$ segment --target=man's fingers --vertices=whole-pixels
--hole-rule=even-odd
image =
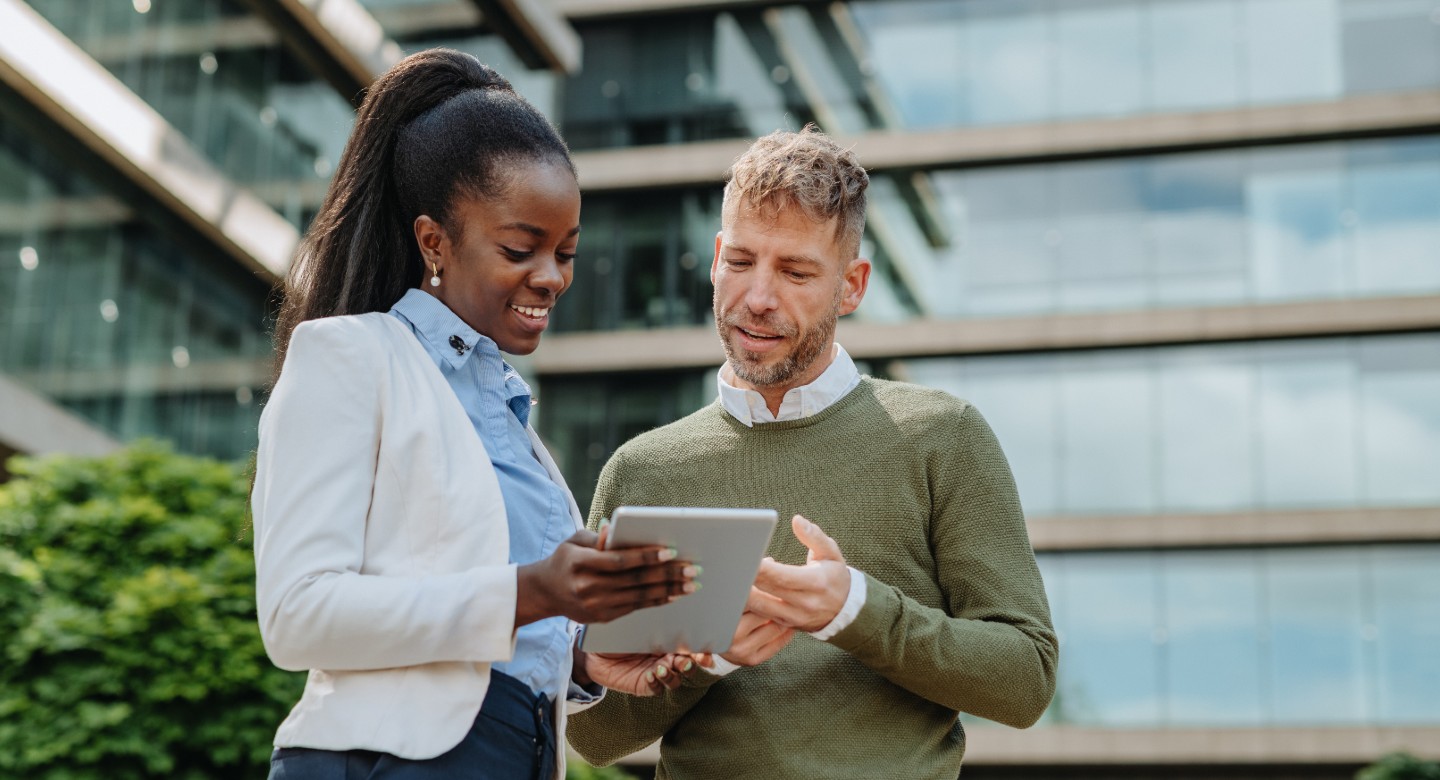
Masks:
[[[772,560],[764,560],[761,564],[754,582],[754,587],[771,594],[783,594],[788,591],[813,590],[817,585],[815,571],[806,567],[794,566],[779,563]]]
[[[596,533],[582,528],[572,535],[566,542],[586,548],[594,549],[598,546],[599,537]]]
[[[806,546],[809,552],[806,560],[811,561],[831,560],[843,562],[844,558],[837,543],[830,537],[816,524],[797,514],[792,517],[792,531],[800,542]]]

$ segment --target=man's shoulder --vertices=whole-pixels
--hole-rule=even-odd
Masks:
[[[867,377],[863,386],[868,387],[876,402],[886,410],[888,417],[898,424],[931,425],[948,421],[957,421],[973,409],[973,405],[968,401],[942,390],[913,383]]]
[[[695,451],[700,441],[728,433],[718,403],[710,403],[680,419],[639,434],[620,446],[613,457],[624,461],[633,459],[650,460],[656,457],[672,457],[678,452]]]

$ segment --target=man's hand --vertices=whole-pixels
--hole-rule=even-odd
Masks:
[[[747,609],[742,615],[730,647],[721,657],[737,666],[754,666],[772,658],[793,638],[795,630]],[[752,588],[750,601],[764,595]]]
[[[768,557],[762,561],[747,609],[784,626],[807,632],[820,630],[832,621],[843,607],[849,594],[851,576],[837,543],[822,531],[819,526],[796,514],[792,519],[792,532],[809,550],[806,564],[802,566],[783,565]]]
[[[592,681],[612,690],[639,696],[649,696],[678,688],[686,677],[690,676],[700,664],[695,657],[681,653],[659,655],[643,654],[606,654],[577,652],[576,682]]]

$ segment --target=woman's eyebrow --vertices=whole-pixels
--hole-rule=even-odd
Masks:
[[[522,222],[513,222],[500,226],[500,230],[518,230],[532,235],[536,237],[544,237],[548,234],[544,229],[538,226]],[[577,225],[565,233],[566,237],[570,237],[579,234],[581,230],[581,226]]]

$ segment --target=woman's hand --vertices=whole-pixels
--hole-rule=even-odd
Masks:
[[[710,663],[707,653],[698,657],[678,653],[661,655],[578,653],[577,665],[584,664],[583,674],[590,680],[612,690],[639,696],[651,696],[666,690],[674,690],[703,663]]]
[[[616,619],[637,609],[665,604],[696,589],[696,569],[684,562],[674,560],[674,550],[657,546],[609,550],[598,549],[601,538],[590,531],[579,531],[560,545],[549,558],[518,567],[518,587],[515,623],[517,627],[560,614],[581,623],[601,623]]]

